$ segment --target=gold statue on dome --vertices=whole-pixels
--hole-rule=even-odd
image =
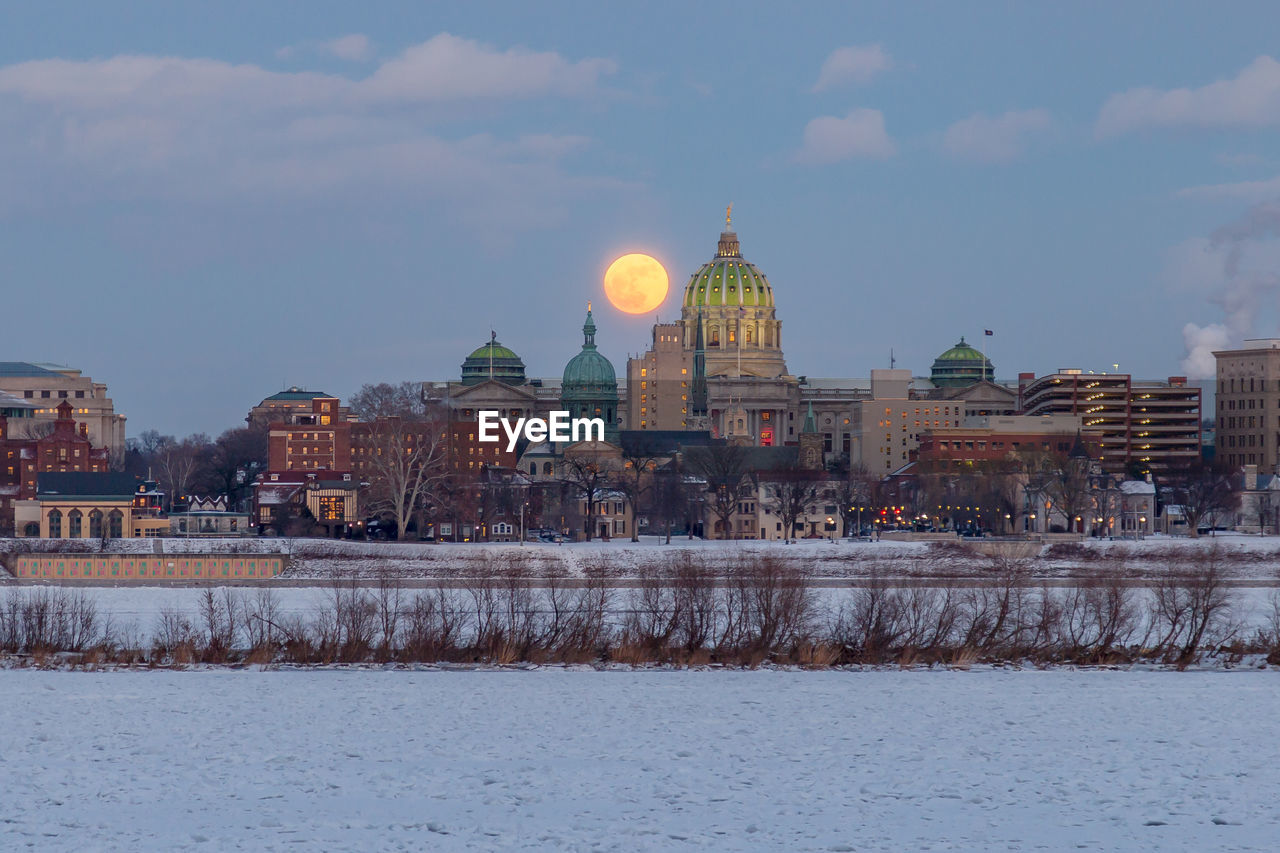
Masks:
[[[732,202],[726,207],[726,231],[731,230],[731,222]]]

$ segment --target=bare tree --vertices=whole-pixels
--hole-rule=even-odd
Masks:
[[[384,514],[395,522],[398,539],[404,540],[410,521],[426,500],[446,478],[446,429],[442,417],[423,417],[407,420],[398,415],[379,417],[371,423],[357,424],[353,430],[353,441],[357,444],[359,473],[369,481],[366,496],[368,510],[375,514]]]
[[[166,442],[163,447],[159,448],[154,458],[158,468],[158,475],[168,494],[170,499],[189,494],[199,471],[210,453],[212,443],[206,434],[194,434],[177,442]]]
[[[878,480],[862,463],[854,463],[839,471],[840,477],[836,486],[836,499],[841,517],[843,529],[842,535],[848,536],[853,526],[859,522],[862,513],[859,507],[869,504],[872,499]]]
[[[1052,502],[1054,508],[1065,517],[1067,531],[1075,532],[1077,520],[1083,521],[1084,514],[1090,509],[1092,502],[1090,491],[1088,460],[1069,457],[1052,457],[1048,463],[1051,467],[1041,473],[1043,492]]]
[[[731,518],[750,484],[748,477],[748,448],[736,445],[721,444],[686,449],[686,460],[690,471],[704,481],[711,510],[719,522],[722,540],[731,537]]]
[[[654,486],[654,472],[661,457],[654,453],[639,449],[629,451],[624,449],[622,456],[622,470],[618,473],[615,483],[616,487],[625,495],[630,505],[637,513]],[[638,523],[632,523],[631,528],[631,542],[638,542]]]
[[[209,492],[227,494],[229,509],[239,508],[241,495],[250,488],[258,471],[265,469],[267,460],[267,431],[265,427],[248,426],[230,429],[221,434],[213,444],[202,467],[202,480]]]
[[[1181,505],[1190,536],[1197,537],[1200,523],[1215,521],[1218,513],[1229,511],[1237,506],[1240,495],[1232,489],[1230,470],[1224,467],[1201,461],[1197,461],[1166,472],[1165,481],[1168,485],[1169,503]]]
[[[649,515],[651,520],[656,518],[662,523],[666,544],[670,544],[673,524],[677,521],[689,522],[690,508],[689,491],[685,483],[683,471],[677,459],[654,471],[649,494]]]
[[[427,409],[422,396],[419,382],[402,382],[394,384],[388,383],[365,384],[351,397],[349,402],[351,411],[362,421],[373,421],[379,418],[399,417],[407,421],[424,420],[427,415]]]
[[[595,510],[603,494],[615,484],[620,468],[612,459],[595,453],[570,451],[566,453],[560,466],[561,475],[560,479],[581,497],[586,509],[584,526],[585,536],[588,542],[593,538]]]
[[[768,510],[780,518],[783,526],[784,540],[789,543],[794,539],[795,526],[800,517],[811,511],[817,499],[817,490],[813,471],[789,468],[770,472],[767,477],[762,478],[762,490],[766,496],[765,505]]]

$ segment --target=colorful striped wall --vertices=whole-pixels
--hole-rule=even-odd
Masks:
[[[75,581],[80,580],[264,580],[282,573],[284,558],[277,555],[216,555],[206,554],[164,555],[64,555],[31,554],[16,556],[15,575],[20,578]]]

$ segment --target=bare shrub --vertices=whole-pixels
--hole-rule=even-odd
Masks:
[[[166,607],[161,610],[152,636],[153,658],[159,660],[169,659],[177,663],[189,663],[197,659],[201,646],[201,638],[198,630],[189,618],[183,613],[175,609]]]
[[[376,575],[377,586],[374,593],[374,597],[377,614],[378,632],[377,659],[381,661],[391,660],[399,638],[400,623],[403,612],[403,582],[384,567],[380,567]]]
[[[1232,619],[1234,596],[1226,585],[1218,549],[1214,546],[1195,558],[1194,562],[1172,567],[1159,574],[1154,585],[1150,621],[1155,640],[1152,652],[1182,669],[1194,662],[1205,648],[1226,643],[1238,633],[1239,627]]]
[[[402,654],[406,659],[416,661],[437,661],[455,657],[458,652],[459,635],[467,617],[464,609],[456,599],[452,592],[441,587],[429,592],[418,593],[413,597],[406,611]]]
[[[230,588],[222,588],[220,595],[215,593],[212,587],[205,587],[199,599],[198,610],[203,633],[200,657],[202,661],[209,663],[223,663],[227,661],[235,645],[241,607],[238,599]]]
[[[1084,663],[1109,663],[1128,659],[1127,649],[1137,634],[1140,618],[1140,609],[1132,589],[1126,586],[1120,574],[1112,574],[1098,583],[1070,588],[1062,597],[1061,642],[1063,659]]]
[[[620,659],[618,655],[627,654],[650,661],[666,659],[680,622],[675,601],[675,592],[662,571],[649,567],[644,569],[637,586],[629,596],[629,607],[624,618],[619,643],[622,648],[615,651],[614,659]]]

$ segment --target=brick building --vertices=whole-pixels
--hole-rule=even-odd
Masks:
[[[37,423],[51,423],[59,417],[58,405],[65,400],[72,408],[72,415],[77,425],[85,428],[87,437],[95,447],[106,448],[113,458],[123,458],[125,443],[125,416],[115,413],[113,401],[107,395],[107,386],[81,374],[79,369],[64,366],[17,362],[0,362],[0,390],[34,405],[33,416]]]
[[[10,535],[15,532],[14,502],[35,499],[40,473],[107,472],[110,467],[110,452],[105,448],[94,448],[88,436],[88,425],[74,420],[72,404],[65,400],[59,403],[51,429],[28,417],[19,417],[19,407],[12,401],[0,411],[0,427],[0,535]]]
[[[966,419],[955,427],[932,427],[921,434],[916,459],[922,466],[1000,461],[1011,455],[1039,453],[1065,455],[1072,449],[1081,428],[1081,418],[1068,415],[1047,415],[1043,416],[1007,416]],[[1082,436],[1087,453],[1096,457],[1099,451],[1099,440],[1095,435]]]

